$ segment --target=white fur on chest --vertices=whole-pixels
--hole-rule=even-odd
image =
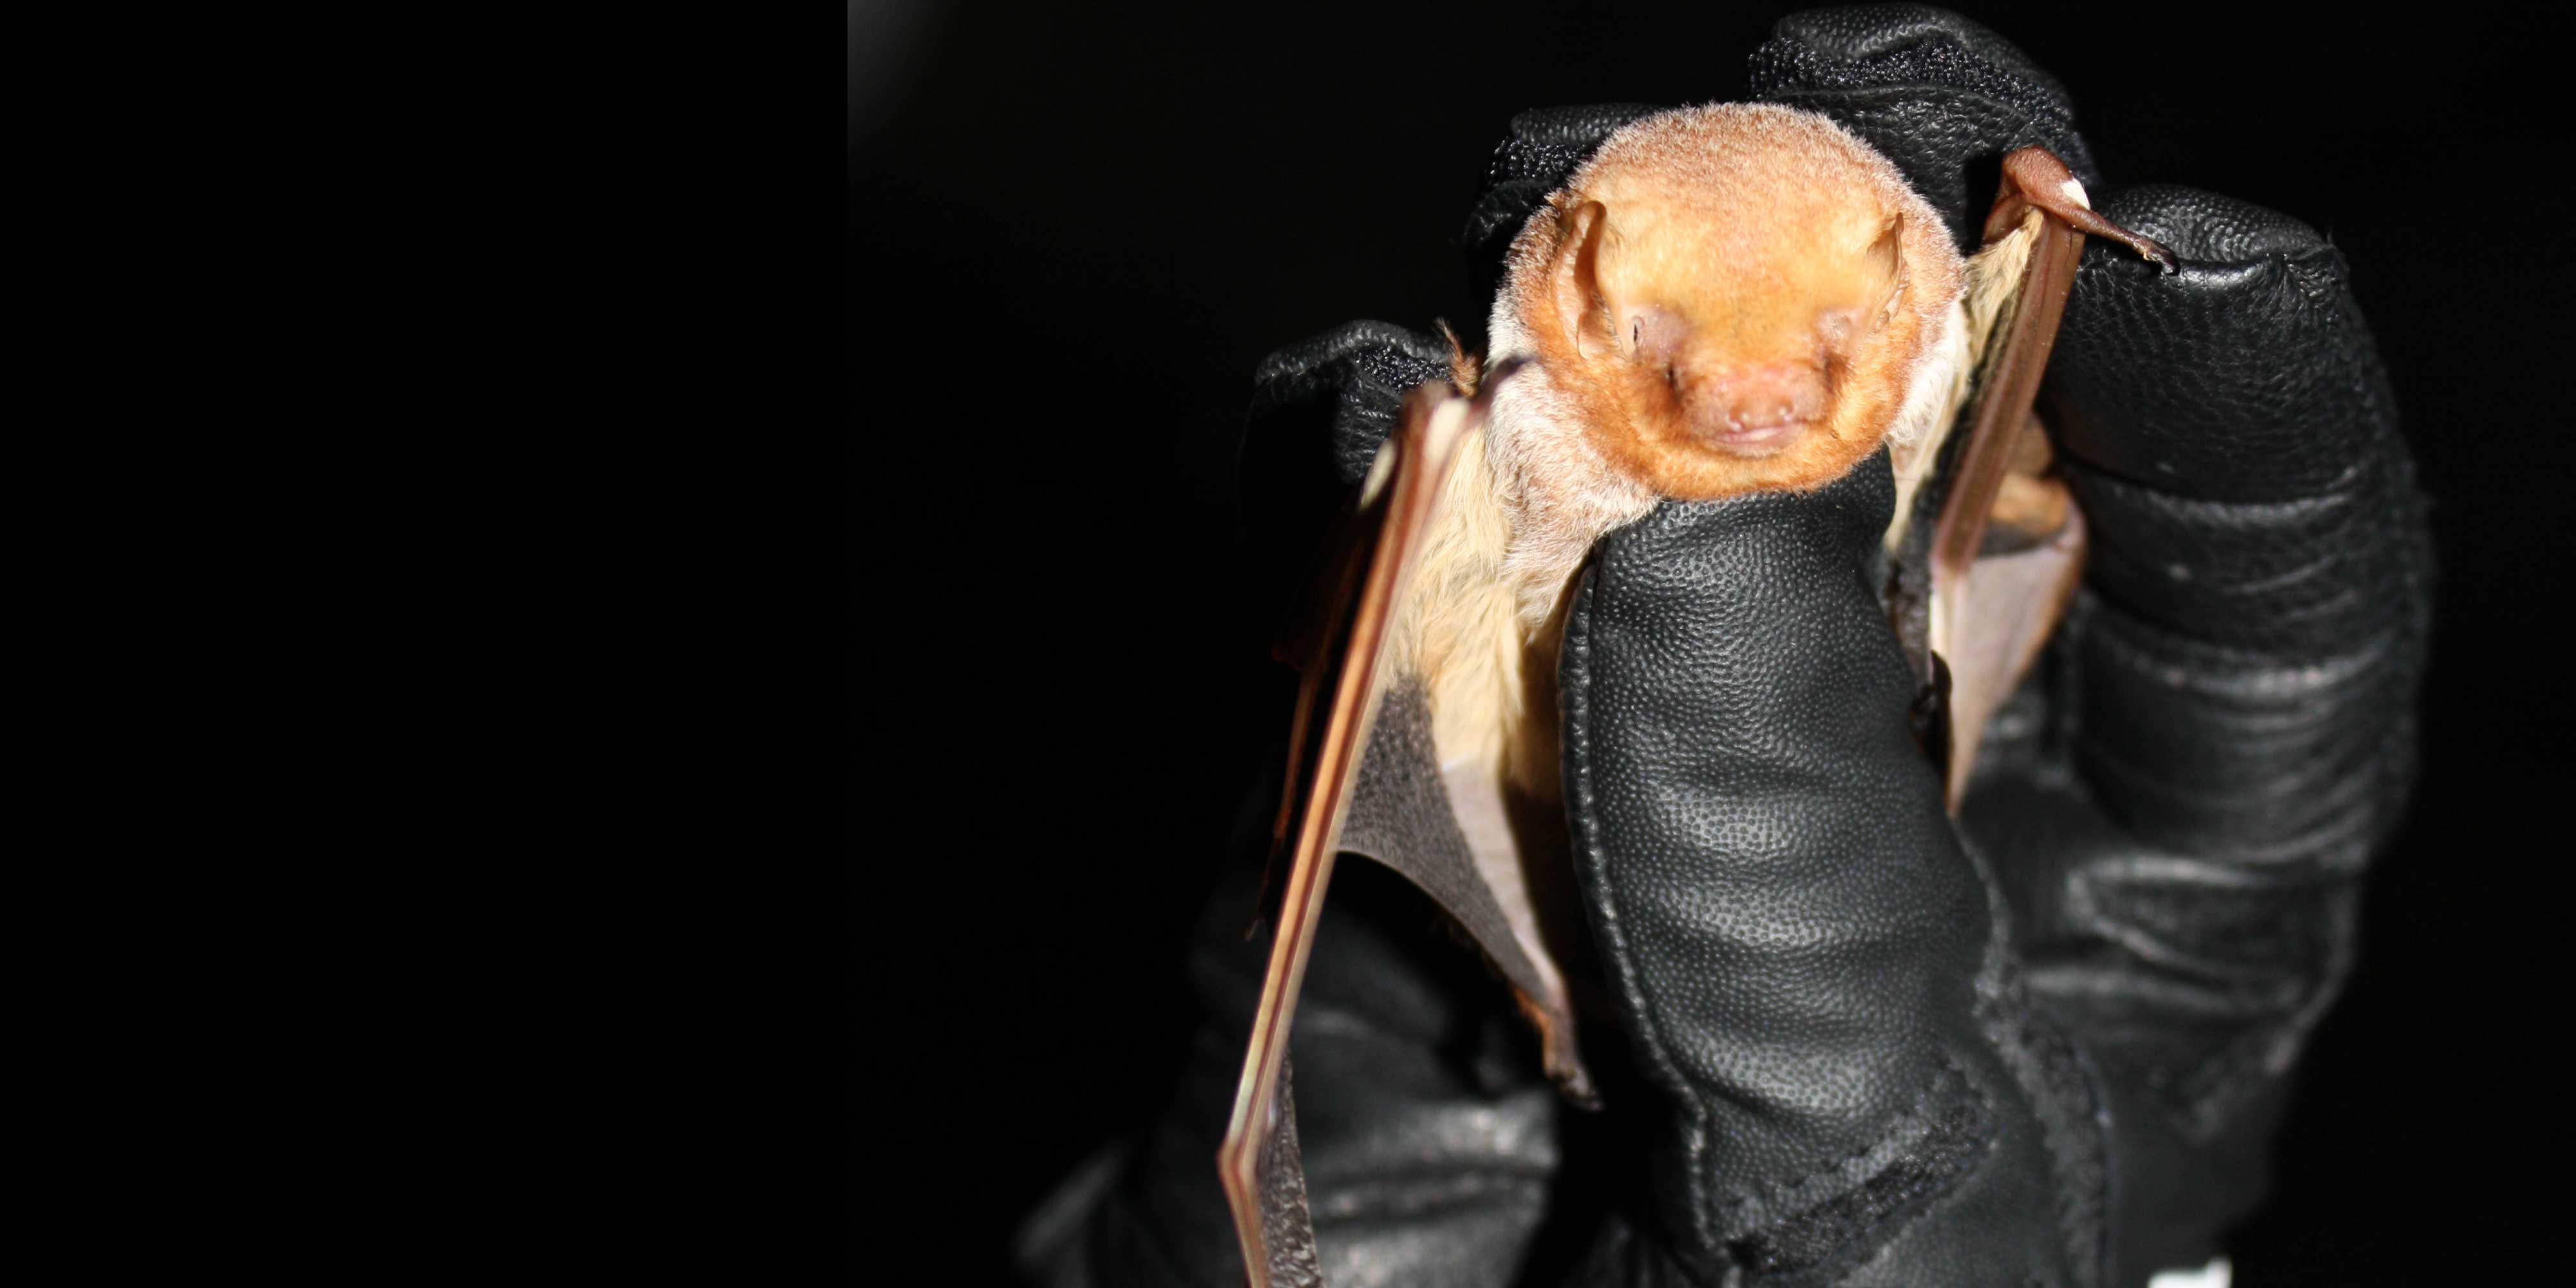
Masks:
[[[1489,325],[1489,371],[1515,359],[1521,362],[1494,391],[1484,445],[1510,532],[1503,570],[1514,586],[1524,624],[1535,626],[1550,617],[1563,590],[1600,536],[1649,512],[1658,499],[1642,485],[1617,472],[1585,433],[1574,404],[1555,381],[1511,307],[1507,296],[1498,300]]]

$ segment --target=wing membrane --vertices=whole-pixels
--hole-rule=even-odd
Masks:
[[[1957,460],[1930,548],[1929,649],[1946,661],[1949,679],[1945,800],[1956,812],[1987,721],[2027,673],[2070,598],[2082,569],[2084,528],[2059,483],[2024,473],[2009,516],[2056,516],[2054,529],[2017,531],[2019,550],[1996,552],[1988,534],[2016,460],[2045,459],[2044,433],[2032,411],[2088,234],[2116,240],[2172,271],[2173,259],[2162,247],[2096,215],[2067,167],[2042,149],[2025,147],[2005,157],[2003,182],[1983,232],[1990,247],[2018,235],[2032,238],[2014,301],[1989,352],[1971,428]]]
[[[1310,1224],[1295,1176],[1293,1112],[1284,1069],[1289,1028],[1359,765],[1391,667],[1385,663],[1390,626],[1461,440],[1485,415],[1484,401],[1441,396],[1437,386],[1426,386],[1408,399],[1400,421],[1363,483],[1342,568],[1359,570],[1355,592],[1333,593],[1353,583],[1328,566],[1326,601],[1313,621],[1292,740],[1292,762],[1279,832],[1292,845],[1275,921],[1274,937],[1229,1127],[1219,1155],[1220,1172],[1252,1288],[1283,1288],[1316,1283]]]

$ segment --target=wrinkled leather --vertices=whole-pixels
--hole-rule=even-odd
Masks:
[[[1391,873],[1355,859],[1342,865],[1317,932],[1291,1043],[1305,1178],[1325,1282],[1335,1288],[1472,1288],[1511,1283],[1539,1237],[1561,1174],[1561,1121],[1574,1113],[1541,1074],[1536,1046],[1474,954],[1443,932],[1433,905]],[[1241,1260],[1214,1170],[1268,950],[1266,940],[1244,937],[1257,907],[1258,862],[1233,870],[1201,925],[1191,978],[1207,1019],[1166,1109],[1119,1162],[1077,1179],[1088,1191],[1062,1194],[1024,1237],[1024,1256],[1050,1288],[1196,1288],[1243,1283]]]
[[[1956,827],[1904,720],[1914,687],[1879,608],[1867,562],[1893,496],[1881,460],[1817,495],[1666,506],[1602,542],[1570,614],[1563,672],[1569,817],[1595,946],[1611,986],[1625,1064],[1604,1069],[1606,1114],[1576,1114],[1550,1094],[1503,990],[1401,881],[1346,863],[1324,917],[1292,1045],[1308,1183],[1329,1284],[2140,1284],[2157,1268],[2200,1264],[2267,1187],[2266,1148],[2299,1048],[2351,966],[2358,881],[2406,801],[2432,575],[2424,522],[2389,392],[2335,250],[2297,221],[2190,189],[2099,185],[2061,89],[1993,34],[1933,9],[1875,6],[1788,18],[1754,59],[1753,95],[1833,114],[1884,150],[1967,238],[2004,149],[2036,141],[2073,163],[2109,217],[2167,243],[2184,263],[2171,277],[2099,243],[2081,264],[2041,403],[2093,536],[2085,587],[2038,672],[1994,722]],[[1168,1111],[1126,1156],[1066,1196],[1029,1257],[1051,1284],[1234,1284],[1241,1274],[1211,1166],[1260,973],[1249,862],[1211,916],[1194,963],[1209,1021]],[[1245,466],[1346,487],[1384,433],[1404,388],[1441,372],[1444,344],[1375,322],[1285,352],[1266,364]],[[1616,105],[1518,117],[1465,239],[1489,252],[1601,135],[1645,109]]]
[[[2089,148],[2073,128],[2073,109],[2064,89],[2000,36],[1945,11],[1913,5],[1874,5],[1812,11],[1784,18],[1751,60],[1750,97],[1824,113],[1858,134],[1887,156],[1943,216],[1962,252],[1972,252],[1999,177],[2001,156],[2021,146],[2046,147],[2090,188],[2100,182]]]
[[[2034,1001],[2100,1068],[2110,1101],[2119,1196],[2110,1222],[2119,1283],[2204,1258],[2225,1226],[2253,1210],[2268,1184],[2267,1141],[2301,1045],[2351,969],[2360,878],[2403,810],[2414,770],[2415,699],[2425,661],[2433,572],[2427,528],[2389,389],[2337,253],[2310,229],[2265,210],[2185,188],[2146,187],[2110,193],[2098,205],[2112,218],[2169,244],[2185,262],[2170,278],[2094,246],[2083,260],[2042,399],[2093,535],[2085,591],[2040,675],[1984,748],[1962,824],[2003,877]]]

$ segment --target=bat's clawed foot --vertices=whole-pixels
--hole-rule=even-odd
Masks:
[[[2025,147],[2008,154],[2003,161],[2003,183],[1983,229],[1983,240],[1990,245],[2020,227],[2031,210],[2037,210],[2081,232],[2121,243],[2169,273],[2178,271],[2178,262],[2169,250],[2156,241],[2115,224],[2094,211],[2081,184],[2059,158],[2039,147]]]

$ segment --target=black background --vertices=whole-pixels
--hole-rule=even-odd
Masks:
[[[847,284],[850,696],[847,892],[851,1256],[861,1280],[999,1283],[1011,1227],[1058,1175],[1152,1106],[1181,1051],[1180,949],[1226,824],[1275,743],[1288,678],[1266,659],[1275,603],[1239,583],[1232,455],[1254,364],[1268,350],[1358,316],[1416,325],[1483,314],[1453,241],[1508,117],[1528,106],[1740,97],[1746,56],[1788,6],[1458,7],[1079,9],[971,3],[862,5],[851,11]],[[2558,1242],[2523,1204],[2545,1192],[2515,1161],[2560,1136],[2566,977],[2552,939],[2568,840],[2541,830],[2572,786],[2562,607],[2566,601],[2570,248],[2562,99],[2571,29],[2540,10],[2438,6],[2407,19],[2271,18],[2237,5],[1965,6],[2067,84],[2108,182],[2179,181],[2266,204],[2321,227],[2345,253],[2393,377],[2432,509],[2443,573],[2416,808],[2374,879],[2360,970],[2311,1047],[2275,1202],[2236,1241],[2239,1284],[2447,1283],[2499,1247]]]

